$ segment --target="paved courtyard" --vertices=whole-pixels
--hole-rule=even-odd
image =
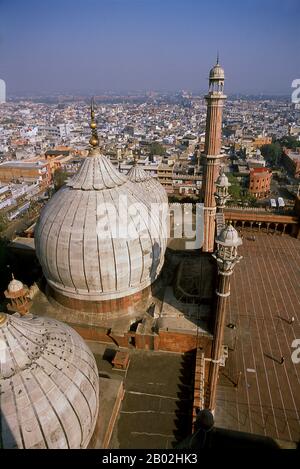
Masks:
[[[240,254],[245,257],[236,268],[232,280],[230,301],[226,324],[233,324],[235,328],[225,327],[225,342],[229,347],[229,357],[221,373],[217,396],[216,425],[233,429],[267,435],[277,439],[293,441],[300,441],[300,364],[293,363],[291,356],[294,350],[291,345],[295,339],[300,339],[300,241],[286,235],[268,235],[264,233],[255,233],[255,242],[248,239],[253,233],[245,232]]]

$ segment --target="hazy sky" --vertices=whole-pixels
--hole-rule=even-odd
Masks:
[[[85,92],[107,90],[168,90],[185,89],[203,92],[207,87],[208,71],[215,61],[217,49],[227,77],[226,88],[227,93],[249,93],[290,94],[292,80],[300,77],[300,0],[50,0],[0,0],[0,77],[6,80],[8,94],[23,92],[36,93],[69,92],[80,91]]]

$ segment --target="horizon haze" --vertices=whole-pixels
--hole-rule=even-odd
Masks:
[[[300,2],[296,0],[255,0],[242,2],[235,0],[216,1],[174,0],[85,0],[40,2],[36,0],[20,1],[0,0],[0,77],[6,81],[8,96],[24,94],[49,94],[99,93],[105,90],[117,91],[142,90],[173,91],[184,89],[197,93],[206,91],[209,69],[215,64],[218,51],[220,55],[220,63],[225,68],[227,94],[286,95],[292,93],[291,82],[300,76],[300,39],[298,31],[300,16]]]

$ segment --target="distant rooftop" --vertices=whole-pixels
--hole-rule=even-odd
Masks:
[[[71,153],[70,152],[69,150],[47,150],[45,153],[46,156],[56,156],[60,155],[67,156]]]
[[[44,161],[42,161],[40,160],[34,163],[32,162],[28,162],[21,160],[23,161],[7,161],[0,164],[0,166],[11,167],[17,167],[36,168],[41,166],[45,166],[47,163]]]
[[[268,168],[262,167],[255,167],[250,169],[250,173],[269,173],[271,172]]]
[[[291,152],[287,155],[291,158],[296,161],[296,160],[299,161],[300,161],[300,153],[298,152]]]

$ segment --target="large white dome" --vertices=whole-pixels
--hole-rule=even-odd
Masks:
[[[166,236],[160,218],[151,210],[148,194],[126,176],[121,174],[105,156],[101,155],[98,147],[92,150],[79,171],[66,186],[57,192],[43,210],[35,231],[36,252],[46,278],[50,286],[59,293],[78,300],[96,301],[118,299],[139,292],[151,284],[158,276],[162,267],[166,245]],[[134,214],[137,203],[142,211],[142,217]],[[114,229],[115,217],[117,217],[118,232]],[[104,238],[102,230],[106,230]],[[129,227],[130,237],[127,233]]]
[[[79,449],[87,447],[93,434],[98,416],[99,404],[99,382],[97,366],[94,357],[81,337],[70,327],[53,319],[28,315],[24,316],[0,314],[0,402],[1,418],[0,429],[3,448]]]

